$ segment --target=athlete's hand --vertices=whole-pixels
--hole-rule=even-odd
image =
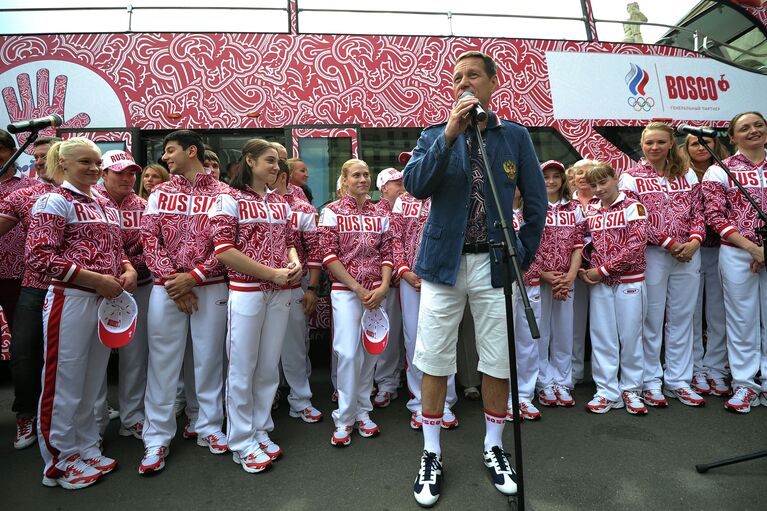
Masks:
[[[541,271],[540,276],[541,280],[553,287],[557,285],[558,282],[565,274],[561,272],[553,272]]]
[[[274,269],[270,281],[282,287],[288,285],[290,280],[291,270],[290,268],[281,268],[277,269]]]
[[[137,287],[137,272],[132,268],[127,269],[118,279],[123,289],[131,294],[134,293]]]
[[[472,118],[471,111],[480,101],[475,97],[466,97],[458,100],[451,111],[448,120],[444,133],[446,142],[449,145],[462,133],[466,130],[470,123]]]
[[[184,272],[172,274],[166,277],[166,281],[164,286],[171,299],[175,300],[188,293],[196,286],[197,281],[190,273]]]
[[[415,290],[420,291],[421,287],[421,278],[417,276],[414,272],[408,271],[403,274],[401,278],[406,281],[409,285],[415,289]]]
[[[290,262],[287,267],[289,271],[288,278],[288,284],[293,285],[297,284],[300,280],[302,276],[302,264],[294,262]]]
[[[599,283],[602,279],[600,274],[594,269],[585,270],[580,268],[578,274],[582,281],[589,285],[595,285]],[[592,280],[593,273],[589,273],[592,272],[596,273],[597,280]]]
[[[752,243],[747,249],[752,258],[752,265],[756,264],[764,266],[765,262],[764,253],[764,248]]]
[[[110,275],[101,275],[94,289],[97,294],[106,298],[113,298],[122,293],[123,289],[120,280]]]
[[[378,308],[383,300],[385,299],[388,291],[388,286],[379,286],[372,291],[368,296],[367,299],[362,302],[364,307],[370,310],[374,310]]]
[[[304,294],[302,299],[303,311],[305,316],[309,317],[313,314],[316,309],[318,298],[316,292],[312,290],[306,290]]]
[[[30,77],[27,73],[18,74],[17,81],[19,93],[18,98],[14,87],[7,87],[2,90],[3,99],[11,122],[37,118],[58,114],[64,118],[64,110],[68,76],[60,75],[55,78],[53,89],[53,96],[52,100],[49,93],[51,89],[48,69],[38,69],[36,76],[36,84],[37,94],[33,95]],[[80,112],[62,124],[60,128],[81,128],[86,126],[92,121],[86,113]],[[20,133],[15,136],[19,145],[23,145],[30,133]],[[40,135],[55,135],[55,128],[47,128],[40,131]],[[30,144],[26,152],[32,155],[33,148]]]
[[[364,306],[365,302],[369,299],[369,296],[373,293],[362,286],[358,284],[355,290],[354,291],[358,298],[362,303]]]
[[[198,310],[198,301],[196,296],[193,291],[189,291],[189,292],[185,294],[174,300],[178,310],[188,315],[192,314]]]
[[[679,244],[677,248],[672,253],[677,260],[681,262],[690,262],[692,258],[695,253],[700,247],[700,242],[696,239],[695,239],[688,242]]]

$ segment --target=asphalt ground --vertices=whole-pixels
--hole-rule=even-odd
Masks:
[[[143,450],[140,440],[117,436],[118,421],[112,421],[105,436],[105,453],[120,462],[117,470],[92,487],[77,492],[41,486],[42,462],[37,445],[22,451],[13,450],[14,417],[11,411],[12,389],[6,380],[0,388],[0,497],[4,510],[205,510],[222,509],[317,510],[416,510],[411,488],[422,448],[422,434],[410,429],[404,396],[372,415],[383,431],[378,438],[366,439],[354,434],[351,446],[339,450],[328,443],[332,432],[329,374],[325,367],[313,373],[314,403],[327,417],[317,425],[290,418],[284,397],[274,415],[275,429],[272,437],[286,453],[269,472],[248,475],[226,455],[215,456],[178,434],[172,443],[164,472],[148,478],[136,473]],[[666,409],[652,409],[647,417],[631,417],[623,410],[613,410],[604,415],[589,414],[583,406],[593,394],[593,384],[586,383],[575,388],[575,408],[542,408],[542,420],[522,424],[526,508],[536,510],[767,510],[767,457],[698,474],[695,464],[767,449],[767,407],[756,407],[750,414],[736,415],[723,410],[723,398],[708,397],[706,406],[695,410],[675,401]],[[482,463],[483,416],[481,404],[461,398],[454,409],[460,421],[459,429],[441,432],[445,475],[443,495],[435,508],[446,510],[509,509],[509,502],[490,483]],[[514,449],[512,425],[508,423],[503,438],[507,450]],[[116,387],[110,382],[110,402],[116,403]]]

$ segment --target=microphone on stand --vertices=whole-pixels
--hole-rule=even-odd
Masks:
[[[62,117],[58,114],[53,114],[49,116],[25,121],[21,121],[7,125],[7,131],[12,134],[30,131],[33,132],[41,130],[50,127],[61,126],[64,122]]]
[[[692,126],[685,124],[683,124],[677,127],[677,132],[681,134],[687,135],[691,135],[699,137],[705,137],[714,139],[717,137],[717,133],[715,129],[704,127],[698,127]]]
[[[484,122],[487,118],[487,112],[482,108],[481,104],[477,103],[472,111],[472,118],[477,122]],[[469,90],[465,90],[458,99],[462,99],[468,97],[475,97],[474,93]]]

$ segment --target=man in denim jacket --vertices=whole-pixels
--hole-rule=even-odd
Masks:
[[[488,108],[491,95],[499,87],[496,66],[491,57],[479,52],[465,52],[457,58],[453,75],[453,91],[457,100],[446,123],[425,129],[404,171],[405,188],[418,199],[432,198],[432,209],[424,230],[414,272],[423,279],[414,364],[425,373],[422,386],[424,448],[413,494],[420,505],[427,507],[435,504],[441,492],[442,470],[439,436],[448,375],[456,373],[456,346],[458,325],[468,298],[474,318],[479,361],[478,370],[483,373],[483,396],[486,426],[484,459],[496,489],[507,495],[516,494],[516,477],[502,446],[502,434],[506,413],[510,373],[504,299],[502,290],[503,270],[500,253],[492,257],[490,245],[503,239],[494,202],[472,123],[473,112],[479,104],[488,114],[486,121],[480,123],[490,164],[507,221],[511,222],[515,189],[519,186],[524,202],[523,216],[525,221],[519,233],[518,246],[522,267],[528,267],[534,257],[544,225],[547,197],[539,164],[529,133],[521,125],[500,119]],[[474,96],[460,97],[469,90]]]

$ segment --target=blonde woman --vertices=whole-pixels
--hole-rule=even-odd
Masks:
[[[146,166],[143,170],[140,181],[138,194],[142,199],[147,199],[154,187],[169,180],[170,176],[168,171],[164,166],[154,163]]]

